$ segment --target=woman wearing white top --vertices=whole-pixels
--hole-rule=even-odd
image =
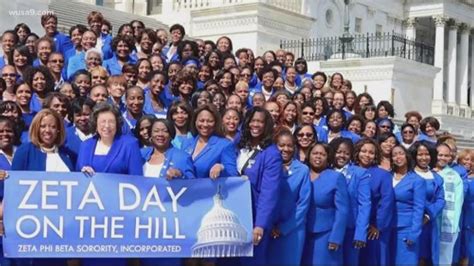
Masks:
[[[12,170],[35,171],[62,172],[69,172],[73,170],[73,163],[70,151],[62,146],[65,140],[65,132],[63,120],[57,113],[49,109],[43,109],[36,115],[31,124],[29,134],[30,142],[24,144],[19,147],[15,153],[12,164]]]

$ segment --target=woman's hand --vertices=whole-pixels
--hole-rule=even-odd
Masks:
[[[224,168],[225,167],[221,164],[215,164],[210,170],[210,178],[213,179],[217,179],[220,175],[220,174]]]
[[[95,173],[95,172],[93,168],[89,166],[84,166],[83,168],[82,166],[81,172],[83,172],[86,176],[91,177],[96,174]]]
[[[4,209],[3,204],[3,200],[0,204],[0,236],[4,236],[5,234],[3,219],[3,211]]]
[[[182,175],[181,171],[175,168],[170,167],[167,171],[166,174],[166,179],[168,180],[172,180],[172,179],[181,177]]]
[[[368,235],[368,239],[371,240],[378,240],[380,236],[380,232],[375,226],[371,225],[369,226]]]
[[[259,227],[255,227],[253,230],[253,244],[257,247],[262,239],[264,232],[263,228]]]
[[[0,181],[2,181],[8,178],[8,172],[4,170],[0,170]]]
[[[331,251],[337,251],[339,246],[338,244],[333,243],[329,243],[328,245],[328,249]]]
[[[354,248],[359,249],[364,248],[366,246],[366,242],[361,241],[357,240],[353,241],[353,244]]]
[[[410,246],[414,244],[415,243],[411,240],[405,239],[404,241],[408,247],[409,246]]]

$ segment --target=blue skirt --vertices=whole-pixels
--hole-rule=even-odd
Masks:
[[[328,249],[329,239],[331,231],[324,232],[316,233],[311,233],[306,235],[304,250],[303,252],[302,265],[343,265],[343,246],[339,246],[339,247],[336,251]]]

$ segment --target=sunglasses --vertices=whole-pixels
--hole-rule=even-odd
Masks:
[[[408,131],[404,131],[401,133],[406,134],[412,134],[415,132],[410,130]]]
[[[50,60],[51,63],[64,63],[64,60]]]
[[[312,112],[302,112],[303,115],[313,115],[316,113]]]
[[[2,74],[2,77],[16,77],[16,74],[14,73],[6,73]]]
[[[388,129],[392,128],[388,125],[383,125],[379,126],[381,128]]]
[[[296,135],[301,138],[304,137],[309,137],[307,138],[313,137],[313,133],[300,133]]]

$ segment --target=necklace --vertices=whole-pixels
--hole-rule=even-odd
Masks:
[[[56,145],[54,145],[50,148],[47,148],[43,146],[40,147],[41,151],[44,153],[53,153],[57,152],[57,148]]]

